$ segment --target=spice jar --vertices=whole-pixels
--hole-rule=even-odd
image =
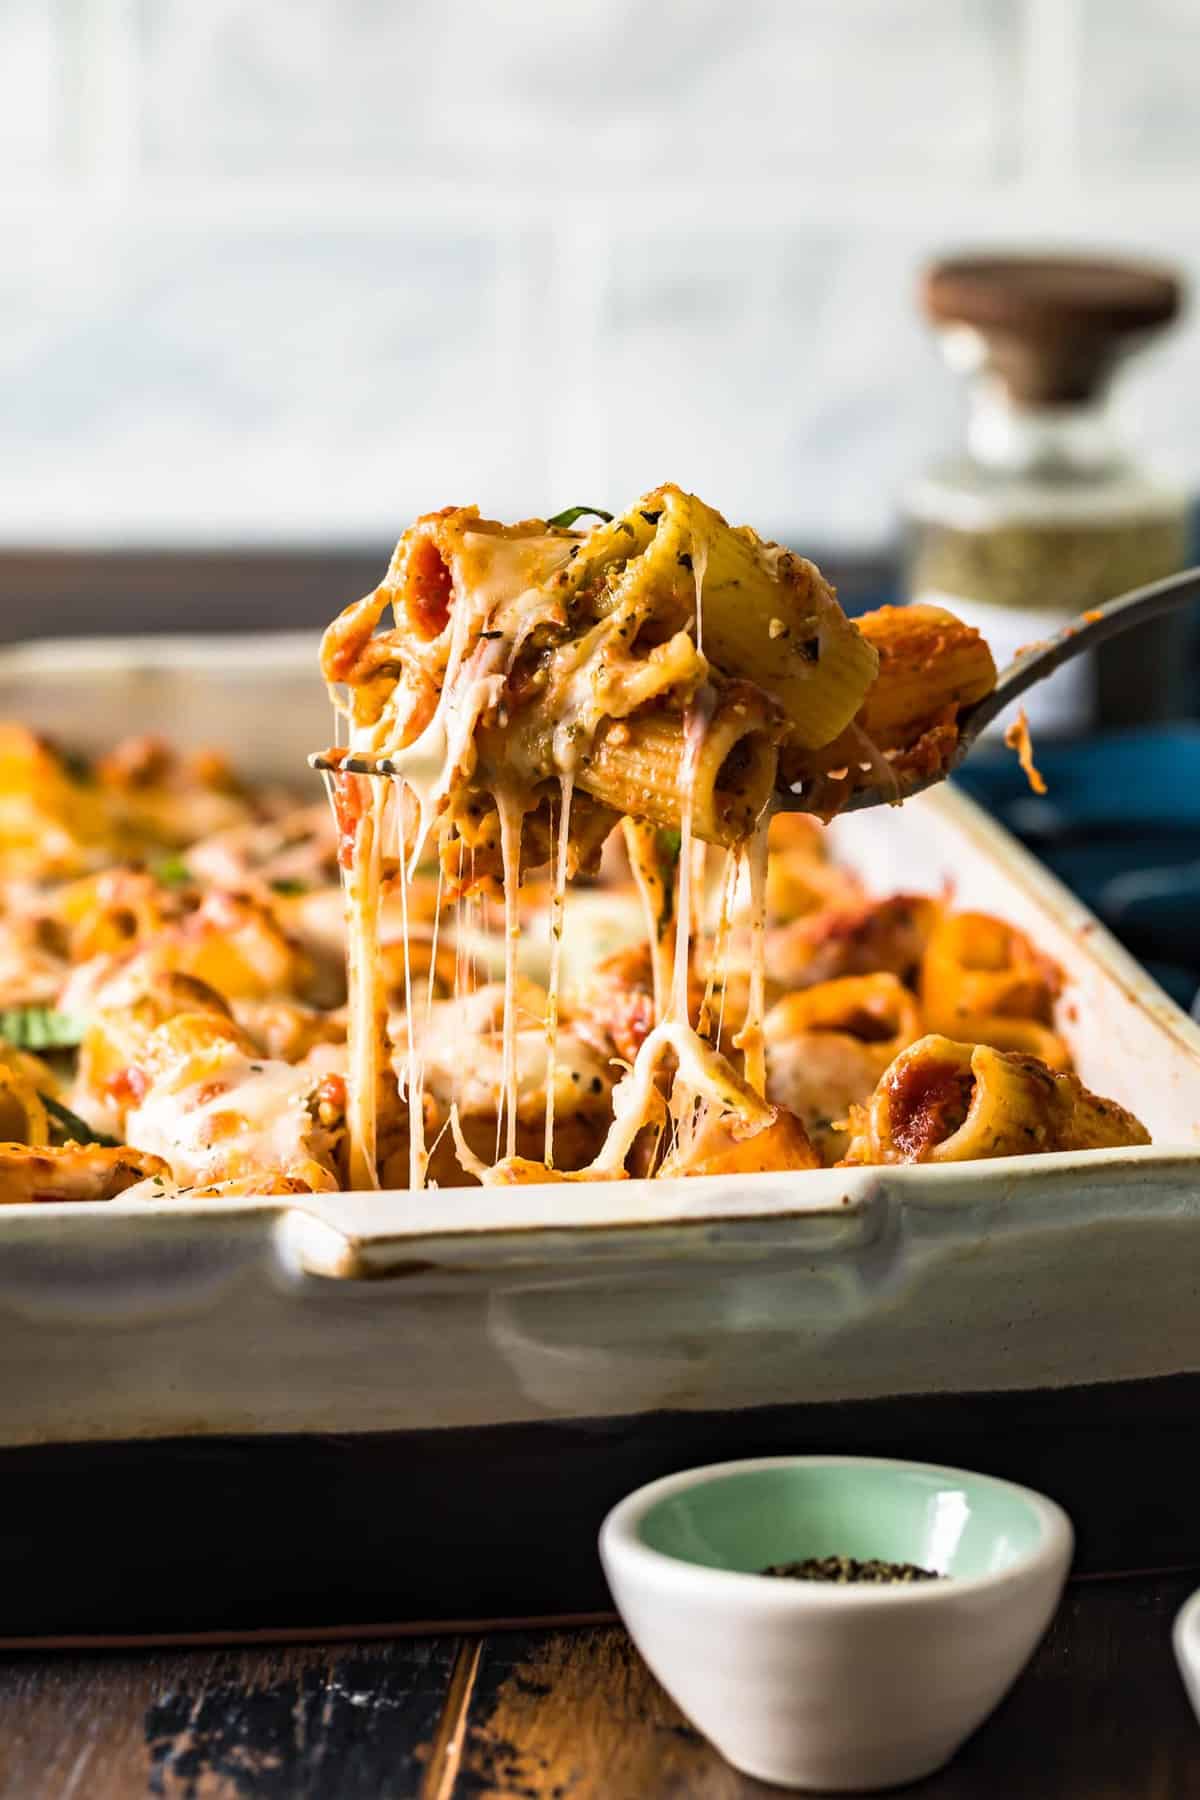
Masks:
[[[1172,272],[1137,263],[1073,258],[966,256],[936,262],[924,274],[921,297],[951,366],[970,377],[966,451],[926,472],[907,496],[907,597],[945,605],[981,630],[1001,667],[1023,646],[1048,635],[1089,606],[1184,567],[1190,543],[1187,493],[1132,460],[1116,440],[1106,402],[1111,375],[1125,356],[1178,315],[1181,285]],[[1026,697],[1029,723],[1046,734],[1063,735],[1170,718],[1187,709],[1188,625],[1177,615],[1150,623],[1072,663]]]

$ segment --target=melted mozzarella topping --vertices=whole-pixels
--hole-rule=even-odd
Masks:
[[[207,1058],[198,1074],[192,1059],[177,1073],[167,1072],[153,1082],[143,1102],[128,1114],[127,1129],[130,1141],[165,1158],[177,1181],[197,1185],[260,1169],[291,1171],[307,1176],[318,1169],[311,1146],[314,1130],[308,1107],[317,1079],[312,1069],[275,1062],[255,1062],[232,1045],[216,1064]]]
[[[462,1117],[494,1116],[510,1074],[505,1054],[509,1054],[516,1099],[515,1116],[522,1124],[540,1121],[551,1091],[561,1119],[583,1112],[606,1112],[614,1077],[603,1056],[569,1027],[560,1027],[554,1058],[550,1057],[544,1020],[548,996],[532,983],[519,982],[513,999],[514,1023],[510,1053],[504,1039],[505,994],[499,985],[479,990],[465,1009],[459,1001],[435,1002],[420,1038],[426,1087],[445,1113],[454,1105]],[[470,1053],[464,1058],[463,1037],[470,1036]]]

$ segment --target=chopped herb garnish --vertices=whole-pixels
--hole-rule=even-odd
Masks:
[[[155,866],[153,872],[159,882],[167,886],[181,886],[190,884],[193,880],[192,874],[185,860],[179,855],[169,855]]]
[[[0,1036],[15,1047],[33,1052],[77,1047],[82,1043],[87,1022],[77,1015],[64,1013],[49,1007],[32,1005],[0,1010]]]
[[[270,883],[271,889],[275,894],[286,897],[303,895],[309,891],[309,883],[297,878],[275,878]]]
[[[642,509],[640,515],[649,525],[656,526],[662,515],[662,509],[650,511]]]
[[[685,552],[679,554],[677,558],[678,565],[683,567],[689,571],[693,571],[693,560],[691,554]]]
[[[90,1127],[85,1121],[63,1104],[45,1093],[41,1093],[40,1097],[46,1110],[66,1141],[72,1141],[82,1144],[92,1144],[113,1148],[120,1147],[120,1140]]]
[[[605,522],[611,522],[614,515],[610,512],[590,506],[578,506],[568,508],[546,521],[551,527],[569,529],[582,517],[593,516]]]

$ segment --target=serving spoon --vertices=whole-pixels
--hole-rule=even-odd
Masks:
[[[998,674],[994,689],[959,714],[957,744],[945,765],[905,786],[898,794],[873,783],[856,788],[838,809],[845,812],[905,800],[942,780],[961,764],[987,727],[1018,698],[1069,661],[1096,648],[1100,644],[1152,618],[1180,609],[1200,598],[1200,569],[1199,565],[1118,596],[1077,616],[1047,639],[1031,643]],[[311,767],[319,770],[389,777],[403,772],[389,758],[334,752],[315,753],[308,758]],[[803,795],[785,789],[777,795],[777,811],[811,811]]]

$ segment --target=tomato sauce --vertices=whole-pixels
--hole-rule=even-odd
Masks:
[[[932,1059],[908,1060],[889,1080],[891,1137],[907,1159],[917,1161],[927,1160],[932,1151],[960,1128],[967,1116],[973,1092],[974,1080],[969,1069]]]
[[[432,640],[441,635],[449,621],[452,592],[452,578],[448,567],[432,539],[422,535],[413,543],[406,570],[405,609],[410,624],[425,640]]]

